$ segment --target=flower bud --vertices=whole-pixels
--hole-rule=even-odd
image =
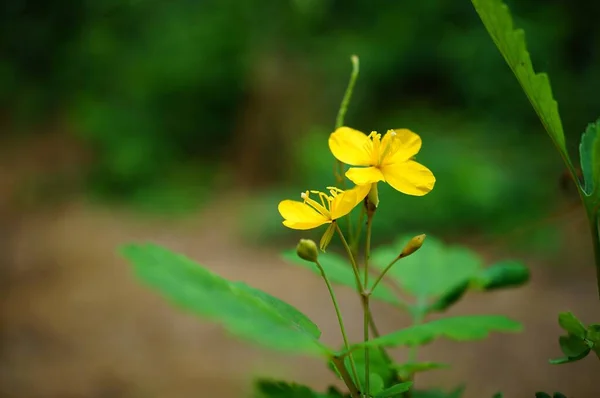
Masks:
[[[307,239],[301,239],[298,244],[296,250],[298,256],[302,259],[312,262],[316,262],[318,257],[318,249],[316,244],[313,240]]]
[[[426,237],[425,233],[414,237],[406,244],[401,253],[399,256],[399,258],[407,257],[415,252],[420,249]]]

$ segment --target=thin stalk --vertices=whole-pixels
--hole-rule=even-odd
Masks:
[[[363,320],[363,338],[365,343],[369,341],[369,326],[371,317],[370,310],[370,291],[368,291],[369,266],[370,248],[371,244],[372,226],[373,213],[369,211],[367,218],[366,240],[365,247],[364,270],[364,275],[363,290],[361,294],[363,302],[363,311],[364,315]],[[370,365],[369,348],[365,346],[365,377],[366,393],[370,395],[370,375],[369,371]]]
[[[352,70],[349,81],[347,86],[336,118],[335,127],[336,130],[344,125],[344,121],[350,102],[355,84],[359,74],[360,65],[358,56],[354,55],[351,56]],[[342,189],[345,189],[345,168],[344,163],[336,159],[336,163],[334,167],[334,175],[336,179],[337,186]],[[347,218],[347,225],[350,241],[353,242],[354,238],[352,229],[352,225],[349,215]]]
[[[358,390],[356,385],[349,374],[343,362],[343,357],[334,356],[331,359],[334,365],[340,374],[345,383],[349,389],[352,398],[361,398],[361,394]]]
[[[336,229],[338,233],[349,258],[353,269],[354,274],[358,292],[362,292],[363,288],[362,284],[360,280],[360,276],[357,264],[355,258],[351,249],[343,234],[343,233],[339,227],[336,222]]]
[[[355,55],[351,55],[352,68],[352,72],[343,98],[336,118],[336,122],[335,127],[336,129],[344,125],[344,120],[352,95],[355,84],[359,74],[359,58]]]
[[[404,257],[405,256],[399,255],[381,272],[375,282],[371,288],[371,291],[374,291],[376,287],[381,281],[386,274],[392,267],[397,261]]]
[[[338,321],[344,344],[345,349],[349,350],[350,347],[340,309],[334,291],[330,282],[322,266],[318,260],[314,260],[315,263],[319,269],[320,273],[324,280],[330,295],[336,314]],[[358,374],[354,360],[351,354],[349,357],[354,379],[358,381]],[[348,387],[351,388],[350,384]]]

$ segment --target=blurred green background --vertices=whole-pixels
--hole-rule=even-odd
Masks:
[[[480,22],[469,1],[429,0],[418,1],[250,0],[20,1],[3,1],[0,24],[0,99],[5,131],[22,140],[45,134],[44,124],[55,120],[92,153],[92,161],[85,165],[83,184],[90,197],[105,201],[117,201],[155,212],[183,215],[225,191],[252,188],[240,216],[240,226],[249,238],[261,241],[285,234],[275,209],[278,201],[308,188],[321,188],[333,182],[331,156],[326,145],[350,71],[350,54],[361,57],[361,73],[345,123],[367,132],[399,127],[411,128],[423,137],[424,145],[418,160],[432,168],[438,180],[435,190],[425,198],[413,198],[382,191],[381,217],[375,234],[386,237],[401,228],[453,233],[467,229],[503,230],[548,213],[558,198],[557,180],[563,168],[529,103]],[[598,117],[596,94],[600,88],[600,32],[594,28],[600,5],[582,0],[570,2],[509,1],[518,25],[524,28],[536,70],[548,71],[568,137],[568,147],[576,157],[578,138],[587,123]]]
[[[508,396],[532,396],[536,390],[560,391],[569,396],[599,396],[593,359],[564,367],[547,366],[547,359],[559,356],[557,312],[571,310],[586,323],[598,322],[595,279],[589,235],[584,215],[571,212],[578,199],[559,188],[563,163],[519,86],[482,25],[469,0],[0,0],[0,294],[0,396],[10,398],[241,397],[257,373],[308,384],[322,390],[335,378],[319,363],[268,356],[230,338],[220,329],[179,312],[136,281],[116,249],[125,243],[151,241],[185,254],[219,274],[262,289],[304,310],[323,330],[324,339],[335,343],[340,338],[326,290],[315,275],[281,261],[280,250],[294,247],[299,237],[318,239],[323,230],[300,232],[283,228],[276,204],[307,189],[322,189],[334,182],[334,160],[326,145],[351,71],[350,55],[359,55],[362,67],[345,123],[364,132],[406,127],[422,135],[423,147],[417,158],[437,175],[436,188],[425,197],[408,197],[381,185],[373,242],[375,247],[408,233],[422,233],[473,249],[488,263],[515,257],[531,268],[531,283],[514,291],[465,297],[454,314],[502,313],[526,324],[524,333],[470,346],[437,343],[423,352],[423,359],[453,363],[453,371],[436,373],[424,384],[451,389],[466,380],[468,398],[489,397],[501,390]],[[580,133],[600,115],[597,94],[600,90],[600,3],[587,1],[507,0],[518,26],[524,28],[536,71],[548,71],[575,163]],[[346,323],[362,336],[362,315],[353,293],[338,289]],[[383,307],[378,309],[389,331],[405,326],[407,321]],[[336,238],[328,250],[338,250]]]

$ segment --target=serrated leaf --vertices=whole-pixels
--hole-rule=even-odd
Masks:
[[[422,372],[439,369],[450,368],[449,364],[433,362],[418,362],[414,363],[409,363],[397,365],[393,366],[395,370],[401,374],[406,375],[411,375],[417,373]]]
[[[524,31],[520,29],[515,29],[509,9],[501,0],[472,0],[475,9],[492,39],[520,84],[547,132],[565,160],[568,161],[568,154],[566,148],[563,128],[558,109],[558,105],[553,96],[551,86],[547,74],[543,73],[536,74],[533,67],[526,45]]]
[[[147,284],[157,290],[172,303],[201,317],[221,324],[228,332],[237,337],[268,348],[292,353],[325,356],[333,352],[318,341],[318,329],[308,318],[290,305],[274,297],[239,282],[231,282],[204,268],[186,257],[154,244],[132,244],[122,248],[122,253],[133,265],[137,276]]]
[[[434,237],[428,236],[420,250],[408,257],[402,259],[388,271],[389,276],[395,280],[401,287],[414,296],[425,300],[443,295],[474,277],[482,265],[482,261],[477,254],[463,247],[446,246]],[[371,258],[373,266],[383,271],[389,263],[403,248],[413,236],[407,236],[398,240],[394,245],[380,248],[373,250]]]
[[[385,398],[398,397],[398,395],[403,393],[409,391],[413,384],[413,382],[405,382],[397,384],[380,392],[376,394],[375,398]]]
[[[581,169],[583,176],[583,185],[579,184],[581,188],[588,197],[596,194],[597,186],[600,182],[600,118],[594,123],[588,124],[586,130],[582,135],[579,148]]]
[[[574,316],[571,312],[561,312],[558,317],[558,322],[561,328],[569,333],[582,339],[586,338],[586,328],[581,321]]]
[[[590,348],[584,341],[576,336],[569,334],[570,335],[560,336],[559,339],[559,343],[562,353],[568,357],[577,357]]]
[[[319,253],[319,261],[329,279],[334,283],[350,287],[356,291],[356,280],[351,266],[346,259],[332,252]],[[284,251],[282,254],[283,259],[289,262],[303,267],[310,270],[321,277],[320,272],[314,263],[303,260],[298,257],[295,250]],[[372,293],[371,297],[391,304],[398,304],[399,302],[395,295],[387,286],[380,284]]]
[[[474,280],[474,284],[484,290],[489,291],[503,288],[516,287],[524,284],[530,279],[530,273],[529,269],[519,262],[511,260],[506,260],[493,265],[481,271]]]
[[[485,315],[476,315],[472,316],[462,316],[439,319],[434,321],[413,326],[364,342],[353,345],[350,349],[356,349],[366,347],[385,347],[408,346],[424,345],[437,338],[444,337],[452,340],[461,341],[479,340],[487,337],[490,332],[516,332],[521,331],[522,327],[520,323],[503,316]]]

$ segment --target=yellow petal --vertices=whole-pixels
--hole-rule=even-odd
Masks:
[[[362,202],[367,195],[370,189],[370,184],[365,185],[358,185],[351,189],[337,195],[334,199],[331,206],[332,219],[337,219],[346,215],[352,211],[352,209]]]
[[[422,142],[420,136],[408,129],[395,129],[394,132],[396,133],[394,147],[395,151],[389,154],[383,162],[383,165],[394,163],[403,162],[416,155],[421,150]],[[387,133],[384,139],[391,135]]]
[[[333,132],[329,138],[329,148],[333,155],[340,161],[347,164],[355,166],[367,166],[371,164],[372,141],[363,133],[357,130],[352,129],[348,127],[340,127]]]
[[[361,185],[373,183],[384,180],[384,176],[378,168],[374,167],[367,167],[365,168],[351,168],[345,173],[346,177],[356,184]]]
[[[396,163],[383,167],[382,172],[387,183],[397,190],[408,195],[419,196],[423,196],[432,190],[436,180],[432,172],[426,167],[414,161],[408,161],[400,163]]]
[[[289,228],[301,230],[312,229],[331,221],[326,217],[315,210],[306,204],[302,202],[290,200],[284,200],[279,203],[278,208],[281,215],[284,219],[283,224]]]

